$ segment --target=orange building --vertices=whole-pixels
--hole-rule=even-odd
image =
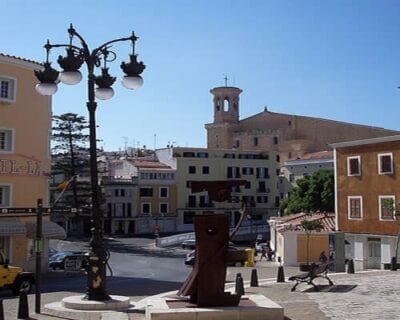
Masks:
[[[33,61],[3,54],[0,54],[0,248],[10,259],[13,264],[21,265],[28,269],[33,268],[34,264],[33,242],[36,218],[36,214],[24,209],[35,207],[38,199],[42,199],[44,207],[48,207],[49,202],[48,179],[50,167],[51,98],[39,95],[35,91],[34,86],[37,81],[33,71],[43,67],[38,63]],[[63,236],[63,230],[49,221],[49,216],[47,212],[44,216],[43,234],[46,238]],[[47,254],[47,241],[45,241],[45,249]]]
[[[392,257],[399,254],[396,250],[397,236],[400,230],[399,220],[397,215],[400,196],[400,177],[397,173],[400,156],[400,135],[331,144],[334,150],[335,163],[336,217],[337,229],[346,233],[346,240],[350,243],[347,247],[347,258],[354,260],[355,269],[380,269],[388,266]],[[395,206],[390,206],[391,202]]]

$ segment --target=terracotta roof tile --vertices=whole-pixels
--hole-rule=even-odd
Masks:
[[[303,220],[308,220],[312,221],[316,220],[320,220],[323,226],[323,231],[334,231],[336,223],[335,222],[335,213],[314,213],[310,214],[302,212],[298,213],[289,215],[275,218],[274,221],[279,231],[292,230],[302,230],[301,224]]]
[[[131,163],[135,166],[139,168],[143,168],[160,169],[171,169],[171,167],[165,164],[158,161],[150,160],[130,160]]]
[[[328,159],[332,158],[333,160],[333,151],[318,151],[320,152],[309,153],[305,154],[297,159],[298,160],[311,160],[324,159]]]
[[[16,56],[12,55],[5,54],[0,52],[0,56],[7,57],[7,58],[11,58],[23,61],[32,63],[40,65],[42,65],[42,63],[32,60]]]

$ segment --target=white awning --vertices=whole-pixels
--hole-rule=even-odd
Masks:
[[[54,239],[65,239],[66,237],[66,233],[64,229],[62,227],[55,223],[51,221],[42,221],[42,236],[43,238]],[[26,227],[26,235],[27,237],[32,239],[36,238],[36,221],[30,221],[25,223]]]
[[[10,219],[6,219],[0,218],[0,236],[24,235],[25,235],[26,231],[25,224],[19,221],[20,220]]]

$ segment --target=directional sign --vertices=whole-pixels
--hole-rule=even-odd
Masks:
[[[5,214],[10,213],[16,214],[33,213],[31,214],[36,213],[37,209],[38,208],[1,208],[1,213]],[[43,213],[49,213],[51,212],[51,208],[41,208]]]

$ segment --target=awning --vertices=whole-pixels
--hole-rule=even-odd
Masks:
[[[20,220],[10,219],[6,219],[0,218],[0,236],[24,235],[25,235],[26,231],[25,224],[19,221]]]
[[[66,237],[66,233],[64,229],[62,227],[55,223],[51,221],[42,221],[42,236],[43,238],[54,239],[65,239]],[[36,221],[30,221],[25,223],[26,229],[26,235],[27,237],[32,239],[36,238]]]

